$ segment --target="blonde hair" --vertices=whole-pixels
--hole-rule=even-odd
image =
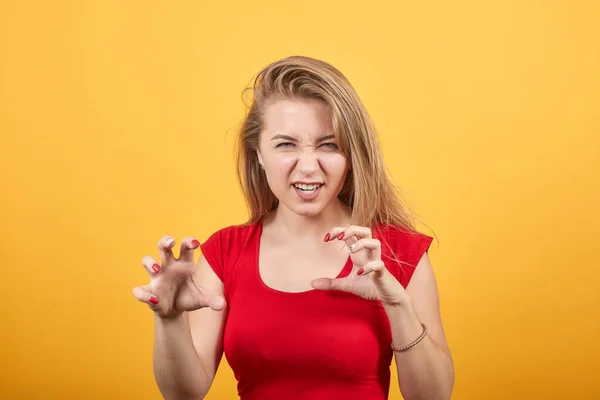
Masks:
[[[384,164],[375,129],[369,116],[357,93],[343,74],[331,65],[323,61],[303,56],[294,56],[279,60],[268,65],[257,74],[252,85],[244,90],[244,95],[250,94],[246,115],[242,123],[236,146],[237,154],[237,176],[245,197],[250,215],[249,223],[258,222],[266,213],[275,209],[279,202],[270,189],[257,157],[260,135],[264,125],[263,116],[266,108],[278,100],[287,99],[317,99],[328,105],[335,134],[339,138],[341,151],[349,160],[351,166],[338,198],[351,209],[352,224],[362,226],[392,225],[405,230],[414,231],[414,217],[405,204],[399,191],[392,183]]]

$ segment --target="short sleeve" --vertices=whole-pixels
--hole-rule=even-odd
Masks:
[[[381,234],[380,240],[382,247],[382,259],[387,268],[406,289],[414,273],[419,262],[428,251],[433,240],[433,238],[418,232],[395,229],[386,229]]]
[[[200,245],[201,251],[208,263],[222,282],[224,282],[224,274],[223,243],[224,245],[223,236],[223,231],[217,231],[210,236],[207,240]]]

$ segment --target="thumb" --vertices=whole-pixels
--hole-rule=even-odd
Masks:
[[[224,309],[226,305],[226,301],[225,300],[222,296],[215,294],[210,294],[207,302],[209,307],[215,311],[220,311]]]
[[[329,278],[319,278],[312,281],[311,282],[312,287],[319,290],[337,290],[349,292],[352,290],[351,283],[347,278],[337,278],[333,279]]]
[[[222,310],[225,306],[225,301],[223,297],[200,287],[200,291],[195,293],[187,293],[183,296],[178,297],[177,301],[176,308],[185,311],[192,311],[207,307],[217,311]]]
[[[342,278],[333,278],[335,279],[327,278],[319,278],[310,282],[313,288],[321,290],[337,290],[347,292],[352,292],[352,281],[347,277]]]
[[[333,289],[332,284],[332,279],[328,278],[319,278],[312,281],[311,282],[311,286],[316,289],[321,290],[329,290]]]

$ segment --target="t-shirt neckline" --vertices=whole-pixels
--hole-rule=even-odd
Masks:
[[[263,219],[261,218],[257,223],[257,229],[255,237],[255,242],[253,245],[255,250],[254,265],[254,274],[261,287],[270,292],[282,295],[295,296],[312,294],[310,293],[324,292],[323,290],[315,289],[310,289],[298,292],[288,292],[273,288],[267,285],[262,279],[259,268],[259,260],[261,239],[263,228]],[[352,261],[349,255],[343,267],[335,278],[336,279],[345,277],[349,275],[352,269]]]

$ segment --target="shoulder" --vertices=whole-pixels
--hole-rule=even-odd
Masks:
[[[387,245],[396,251],[399,251],[404,254],[420,253],[421,256],[428,250],[434,238],[415,230],[411,230],[395,225],[378,225],[373,228],[373,236],[382,242],[382,249]]]
[[[203,253],[220,253],[222,258],[226,258],[231,256],[244,247],[248,243],[258,230],[260,227],[260,223],[245,223],[247,224],[235,225],[230,225],[213,232],[201,245],[201,249]]]
[[[402,285],[406,288],[411,279],[418,264],[428,251],[433,239],[433,238],[420,232],[393,225],[379,225],[372,229],[374,238],[378,239],[381,243],[382,260],[385,264],[387,269],[399,280]]]
[[[233,265],[243,252],[247,245],[252,239],[259,228],[259,223],[248,223],[240,225],[230,225],[213,232],[205,241],[201,243],[200,248],[203,256],[222,281],[224,281],[227,274],[228,269]]]
[[[247,224],[231,225],[227,226],[217,230],[210,234],[208,238],[205,243],[215,241],[226,243],[230,245],[238,242],[243,241],[251,236],[258,228],[258,223],[245,223]]]

